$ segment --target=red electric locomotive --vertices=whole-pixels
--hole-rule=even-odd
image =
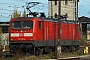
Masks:
[[[74,49],[77,49],[79,47],[80,33],[80,29],[79,24],[75,23],[77,22],[71,21],[61,20],[60,25],[60,40],[59,42],[58,39],[58,24],[57,19],[42,18],[38,17],[29,17],[23,18],[25,17],[21,17],[19,18],[13,18],[10,20],[9,33],[9,43],[10,51],[20,50],[19,49],[21,50],[19,51],[23,51],[27,52],[26,51],[30,53],[39,53],[42,49],[44,53],[45,52],[48,52],[52,50],[55,50],[55,46],[56,48],[58,44],[58,41],[60,46],[61,46],[62,50],[63,52],[63,50],[68,51],[66,50],[71,51]]]

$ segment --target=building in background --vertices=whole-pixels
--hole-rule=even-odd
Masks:
[[[81,30],[80,28],[81,32],[81,38],[82,36],[84,40],[89,40],[90,42],[90,18],[83,16],[81,17],[78,18],[78,19],[80,23],[80,26]]]
[[[79,0],[61,0],[61,16],[63,16],[63,15],[67,17],[67,20],[72,20],[77,21],[78,19],[78,4]],[[59,0],[48,0],[48,17],[53,18],[58,18],[58,12],[59,8],[58,10],[59,3],[58,5]]]

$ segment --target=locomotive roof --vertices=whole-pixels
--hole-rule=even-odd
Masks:
[[[35,17],[17,17],[19,18],[14,18],[18,20],[18,19],[22,20],[20,19],[26,19],[24,18],[28,19],[33,18],[39,19],[39,18],[45,21],[56,22],[58,22],[58,19],[52,18],[47,18]],[[75,23],[75,21],[71,20],[65,20],[61,19],[61,22],[68,23]]]
[[[58,19],[52,18],[41,18],[46,21],[49,21],[56,22],[54,21],[58,22]],[[61,19],[60,21],[66,23],[75,23],[75,21],[71,20],[65,20]]]

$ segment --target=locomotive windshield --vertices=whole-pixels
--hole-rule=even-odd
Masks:
[[[15,28],[21,28],[21,22],[12,22],[12,26],[13,30]]]
[[[19,21],[16,21],[12,22],[12,28],[15,29],[24,28],[22,29],[29,28],[29,29],[33,28],[33,22],[31,21],[21,21],[23,22]]]
[[[23,24],[23,28],[33,28],[33,22],[31,21],[26,21],[24,22],[23,22],[22,26]]]

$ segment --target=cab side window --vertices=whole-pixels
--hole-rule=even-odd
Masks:
[[[40,20],[38,24],[39,24],[39,29],[42,29],[42,22]]]

